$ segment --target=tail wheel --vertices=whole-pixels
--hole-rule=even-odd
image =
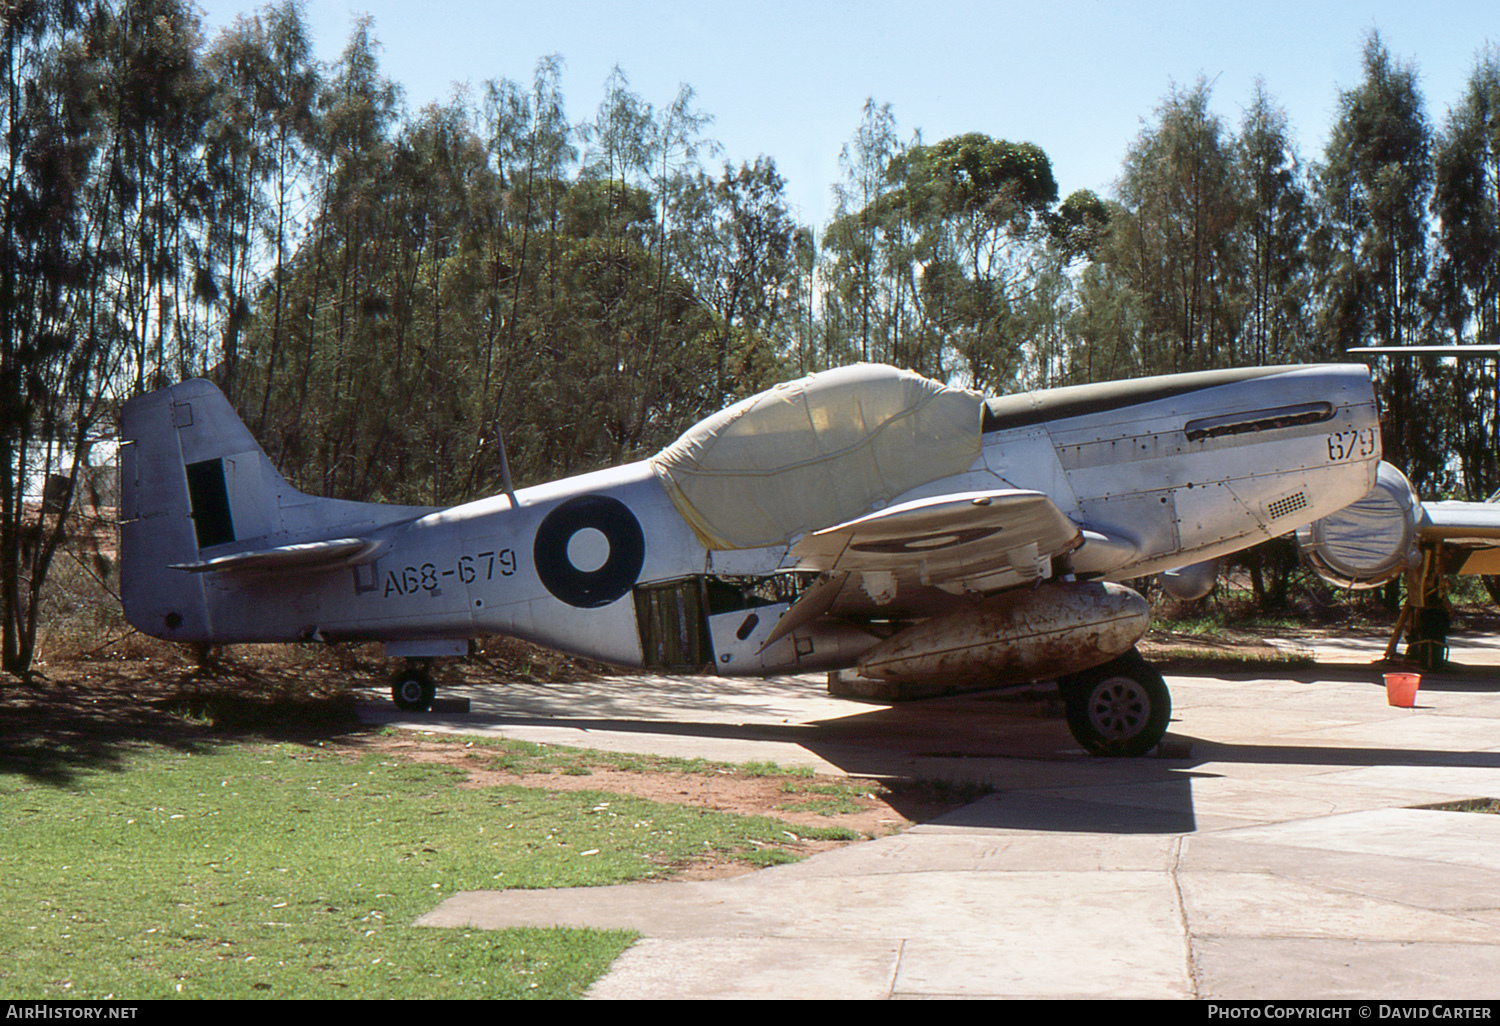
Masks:
[[[392,682],[392,700],[403,711],[418,712],[429,710],[435,697],[435,686],[427,668],[408,668],[397,673]]]
[[[1157,745],[1169,725],[1171,710],[1170,694],[1161,675],[1133,649],[1106,664],[1059,679],[1058,684],[1065,706],[1067,723],[1075,738],[1089,754],[1103,756],[1142,756]]]

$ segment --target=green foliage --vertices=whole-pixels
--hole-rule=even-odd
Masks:
[[[1028,359],[1027,345],[1037,324],[1024,305],[1040,272],[1049,239],[1072,234],[1072,255],[1093,244],[1089,236],[1098,230],[1102,208],[1079,194],[1063,218],[1052,211],[1058,194],[1049,159],[1039,147],[969,132],[931,145],[898,146],[890,108],[866,104],[865,123],[844,155],[846,182],[840,189],[839,213],[824,235],[826,316],[847,336],[859,338],[846,349],[858,358],[885,360],[940,378],[955,376],[980,389],[1004,389],[1018,380]]]
[[[1066,260],[1093,256],[1109,229],[1111,214],[1109,206],[1090,190],[1082,189],[1068,195],[1048,221],[1048,227],[1061,253]]]
[[[928,147],[916,146],[906,157],[908,187],[916,194],[930,199],[938,217],[977,216],[994,223],[1007,223],[1028,212],[1046,208],[1058,198],[1049,158],[1039,147],[1029,143],[1016,144],[991,138],[981,133],[966,133]]]
[[[731,397],[748,394],[780,378],[779,364],[744,304],[715,309],[704,301],[719,285],[713,272],[691,281],[680,270],[699,271],[665,244],[665,199],[681,190],[643,177],[651,164],[691,150],[692,117],[678,105],[659,120],[616,79],[588,139],[599,147],[578,167],[553,80],[556,68],[544,61],[530,94],[511,83],[492,84],[483,114],[461,103],[426,110],[390,138],[383,119],[336,119],[348,144],[334,148],[313,234],[281,281],[279,293],[293,314],[281,339],[269,338],[270,319],[262,315],[250,336],[247,392],[260,397],[262,433],[285,471],[306,490],[345,497],[430,505],[450,504],[500,489],[499,433],[518,485],[646,456]],[[377,111],[386,92],[360,45],[352,47],[329,95],[331,110]],[[728,172],[725,185],[709,202],[741,213]],[[705,233],[691,243],[700,251],[716,243]],[[773,166],[765,177],[779,192]]]
[[[1434,187],[1432,205],[1442,245],[1434,287],[1445,342],[1492,344],[1500,342],[1500,198],[1494,187],[1500,179],[1500,52],[1491,46],[1480,54],[1461,103],[1451,113],[1434,149]],[[1451,369],[1454,427],[1448,436],[1461,461],[1467,498],[1480,501],[1500,489],[1500,365],[1487,361],[1465,362]]]
[[[1395,61],[1374,33],[1364,46],[1364,82],[1340,96],[1340,115],[1331,134],[1321,181],[1336,258],[1329,282],[1332,314],[1325,329],[1339,349],[1352,345],[1399,346],[1426,342],[1424,303],[1429,264],[1428,196],[1432,178],[1431,139],[1415,69]],[[1385,457],[1403,469],[1421,493],[1439,486],[1445,455],[1432,430],[1439,425],[1424,412],[1434,404],[1433,378],[1411,362],[1397,359],[1381,372],[1378,389],[1387,417],[1382,429]]]
[[[1219,119],[1209,112],[1210,89],[1202,79],[1191,91],[1174,89],[1157,111],[1158,125],[1144,131],[1126,158],[1119,191],[1127,212],[1118,221],[1110,258],[1143,302],[1146,369],[1158,374],[1234,365],[1238,315],[1234,280],[1237,258],[1235,231],[1239,209],[1231,147]]]

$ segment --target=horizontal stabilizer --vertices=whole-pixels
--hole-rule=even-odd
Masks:
[[[193,573],[242,573],[246,572],[271,573],[318,571],[368,563],[378,556],[386,543],[360,538],[342,538],[317,542],[296,544],[223,556],[197,563],[173,564],[171,569]]]

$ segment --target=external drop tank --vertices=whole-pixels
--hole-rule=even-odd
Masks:
[[[895,681],[939,679],[959,683],[1019,683],[1056,678],[1100,665],[1130,650],[1149,628],[1150,609],[1144,597],[1126,586],[1103,582],[1050,582],[1031,588],[1013,590],[977,601],[974,605],[920,623],[882,642],[863,656],[857,670],[866,677]]]

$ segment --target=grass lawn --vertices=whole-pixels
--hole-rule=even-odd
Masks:
[[[770,862],[784,860],[785,824],[591,791],[552,791],[519,787],[461,788],[462,771],[373,755],[349,759],[308,745],[237,742],[184,751],[144,744],[113,768],[85,770],[60,785],[20,776],[0,777],[0,821],[6,823],[0,908],[0,992],[13,999],[296,998],[558,998],[578,996],[635,938],[629,933],[564,929],[484,931],[422,929],[411,923],[459,890],[605,885],[660,875],[708,850]]]

